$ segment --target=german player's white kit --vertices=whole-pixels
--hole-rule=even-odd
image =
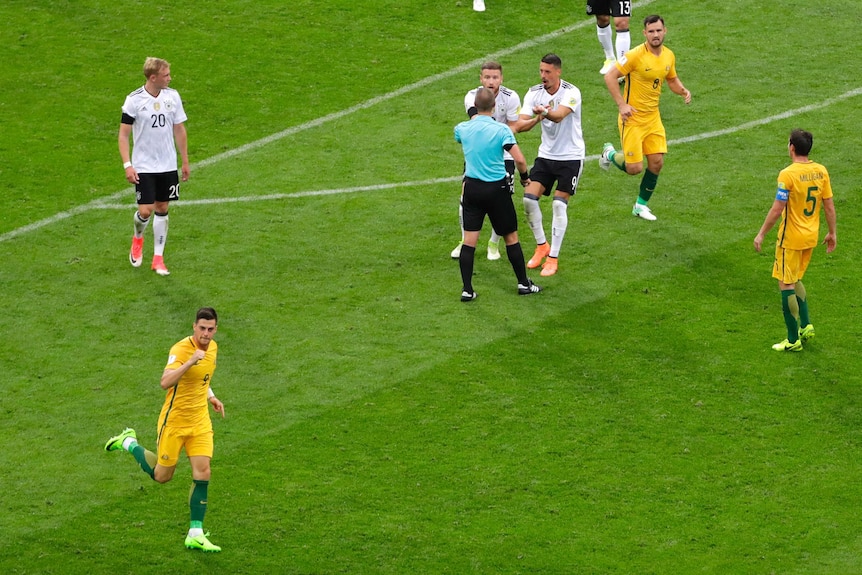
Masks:
[[[507,124],[518,120],[521,108],[521,101],[519,95],[514,91],[501,85],[495,100],[495,109],[492,116],[494,120],[500,123]],[[480,86],[475,89],[469,91],[466,95],[464,101],[465,111],[469,112],[470,108],[474,107],[476,93]],[[514,160],[508,152],[504,150],[504,160]]]
[[[161,173],[177,171],[177,154],[174,138],[174,125],[184,123],[187,119],[179,93],[175,89],[163,88],[157,97],[153,97],[142,87],[127,95],[121,111],[135,120],[132,126],[133,146],[131,162],[138,173]]]
[[[523,106],[526,114],[531,114],[534,106],[538,105],[545,106],[552,110],[562,106],[569,107],[572,111],[559,123],[546,119],[542,120],[541,124],[542,132],[541,142],[538,152],[538,157],[553,160],[583,160],[585,156],[585,147],[581,125],[581,93],[577,87],[561,79],[559,90],[552,95],[547,92],[542,84],[532,87],[525,96]]]

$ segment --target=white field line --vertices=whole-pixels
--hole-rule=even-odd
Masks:
[[[499,60],[509,55],[532,47],[593,24],[593,19],[587,19],[488,55],[444,72],[433,75],[389,93],[371,99],[351,107],[284,130],[250,143],[203,160],[191,165],[195,169],[202,168],[262,147],[297,133],[322,125],[403,95],[418,89],[477,67],[489,59]],[[439,178],[419,181],[325,190],[226,198],[190,200],[182,201],[182,205],[204,205],[208,204],[246,202],[372,191],[402,187],[418,187],[460,181],[461,175],[447,178]],[[0,243],[82,213],[97,209],[130,209],[134,204],[116,203],[122,196],[133,193],[133,188],[126,188],[117,192],[10,231],[0,235]],[[838,96],[813,104],[725,129],[690,136],[669,141],[668,145],[682,144],[725,135],[777,121],[822,108],[861,94],[862,88],[857,88]],[[633,3],[633,7],[645,7],[655,0],[643,0]],[[588,156],[586,160],[596,160],[598,156]]]
[[[193,169],[201,168],[270,144],[292,135],[344,117],[350,114],[398,97],[439,81],[478,67],[487,60],[499,60],[509,55],[532,47],[593,24],[594,19],[588,19],[496,52],[441,73],[427,77],[417,82],[335,113],[295,126],[234,149],[216,155],[191,165]],[[117,204],[109,204],[133,192],[133,188],[126,188],[113,194],[76,207],[10,231],[0,235],[0,244],[19,236],[93,209],[111,209]],[[650,4],[655,0],[643,0],[633,3],[633,7],[642,7]],[[369,191],[355,189],[351,191]],[[316,195],[310,192],[306,195]]]
[[[415,181],[324,190],[319,190],[249,196],[190,200],[181,200],[181,206],[202,205],[286,199],[328,195],[375,191],[397,188],[419,187],[461,181],[462,175],[449,177]],[[668,145],[679,145],[722,136],[764,125],[830,106],[852,97],[862,94],[862,86],[826,100],[748,122],[732,127],[671,140],[668,141]],[[134,207],[133,203],[106,203],[100,202],[93,205],[87,209],[119,209],[126,210]],[[586,161],[598,160],[598,155],[587,156]]]
[[[776,121],[792,117],[827,107],[845,100],[862,94],[862,87],[858,87],[845,93],[825,100],[818,103],[808,105],[756,120],[741,124],[737,126],[668,141],[668,145],[682,144],[725,135],[744,130],[761,126]]]

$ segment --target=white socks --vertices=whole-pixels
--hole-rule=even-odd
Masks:
[[[154,214],[153,221],[154,245],[154,256],[163,256],[168,230],[168,222],[169,218],[167,214],[163,215]]]
[[[546,239],[542,223],[542,213],[539,204],[538,198],[529,197],[525,195],[523,201],[527,221],[534,235],[537,245],[546,244]]]
[[[631,43],[631,39],[630,30],[625,32],[617,32],[616,37],[616,55],[617,61],[620,61],[627,52],[629,51]]]
[[[616,32],[616,40],[615,44],[616,50],[616,54],[614,51],[613,28],[610,24],[603,28],[597,26],[597,36],[605,55],[605,59],[612,59],[621,60],[625,53],[629,51],[631,44],[631,36],[630,31],[620,32]]]
[[[133,217],[134,236],[138,238],[142,237],[149,223],[149,218],[145,220],[141,218],[140,214],[137,210]]]
[[[553,214],[552,225],[552,237],[549,257],[558,257],[566,231],[568,222],[567,209],[568,205],[567,202],[556,197],[552,203]]]
[[[614,59],[614,50],[612,32],[612,28],[610,24],[602,28],[598,26],[596,27],[598,39],[603,49],[605,55],[605,59]]]

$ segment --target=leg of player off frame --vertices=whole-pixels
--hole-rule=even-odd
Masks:
[[[458,216],[459,222],[459,226],[461,233],[461,240],[455,248],[451,251],[450,256],[453,259],[459,259],[462,248],[464,241],[463,213],[463,207],[462,198],[459,198]]]
[[[605,58],[602,66],[599,72],[602,75],[606,74],[616,62],[614,51],[613,36],[613,31],[609,16],[597,16],[597,23],[596,27],[597,37],[604,53]]]
[[[499,248],[499,244],[502,237],[496,232],[492,225],[491,230],[491,235],[490,239],[488,243],[487,252],[487,259],[492,261],[501,259],[501,254]]]

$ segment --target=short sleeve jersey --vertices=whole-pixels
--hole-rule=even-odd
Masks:
[[[494,182],[504,179],[507,175],[503,154],[505,145],[516,144],[515,136],[508,125],[497,122],[489,116],[483,115],[477,115],[472,119],[458,124],[454,130],[455,140],[462,145],[465,159],[465,176],[487,182]]]
[[[208,391],[216,365],[218,347],[214,339],[209,345],[205,356],[183,374],[177,385],[167,390],[159,421],[164,425],[175,427],[191,427],[209,418],[208,401]],[[172,346],[165,369],[177,369],[191,358],[197,347],[192,337],[187,337]]]
[[[817,162],[795,162],[779,172],[776,200],[786,202],[778,232],[778,245],[786,249],[801,250],[817,247],[819,238],[820,215],[822,200],[833,197],[829,175],[825,167]]]
[[[519,95],[514,91],[501,85],[495,100],[495,109],[492,116],[495,121],[506,124],[518,120],[521,107],[521,101]],[[470,108],[475,105],[475,98],[478,87],[466,93],[464,101],[465,111],[469,112]],[[504,157],[507,161],[513,159],[509,153],[504,151]]]
[[[175,90],[168,88],[162,89],[156,98],[146,91],[144,86],[127,95],[121,111],[135,120],[132,126],[133,146],[131,162],[139,173],[161,173],[177,171],[177,153],[175,145],[173,129],[175,125],[184,123],[187,119],[179,93]]]
[[[654,55],[648,48],[647,44],[641,44],[625,54],[616,64],[618,70],[626,79],[624,90],[624,98],[627,103],[637,110],[626,122],[630,125],[647,125],[660,120],[659,104],[662,87],[666,80],[676,78],[675,57],[671,50],[663,46],[659,56]]]
[[[540,105],[555,109],[566,106],[572,110],[561,122],[554,122],[545,118],[541,123],[542,134],[541,141],[538,151],[538,157],[553,160],[581,160],[585,158],[585,145],[582,132],[581,121],[581,94],[578,88],[563,80],[555,94],[549,94],[541,84],[532,87],[525,96],[523,106],[524,114],[531,114],[534,106]]]

